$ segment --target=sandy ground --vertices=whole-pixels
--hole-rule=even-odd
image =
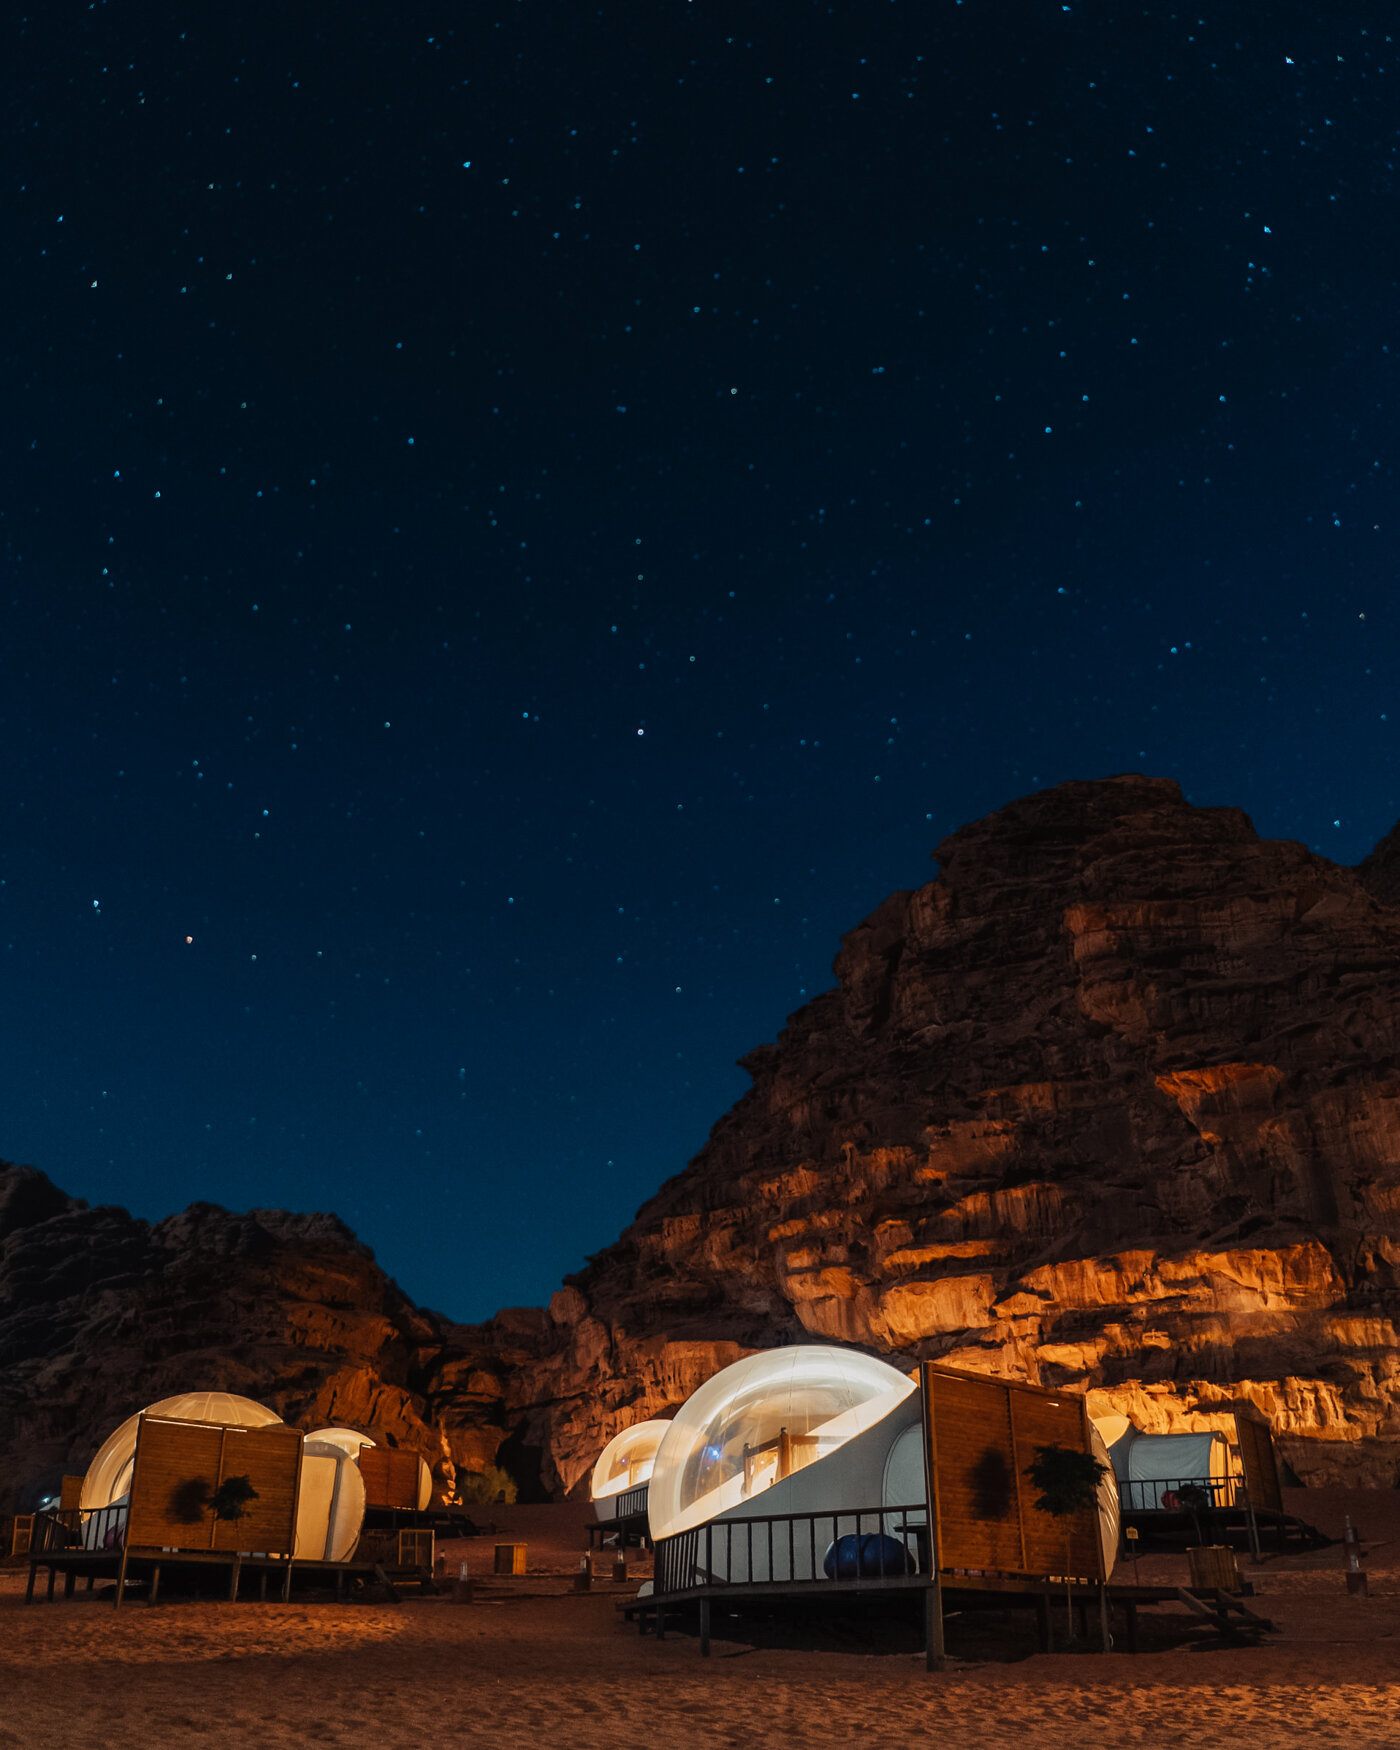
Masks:
[[[1349,1507],[1368,1540],[1369,1599],[1347,1598],[1340,1549],[1275,1560],[1248,1571],[1279,1634],[1260,1649],[1210,1650],[1160,1637],[1161,1652],[1036,1656],[983,1621],[979,1638],[949,1623],[950,1646],[963,1654],[946,1673],[927,1676],[916,1653],[873,1649],[912,1646],[907,1625],[869,1625],[853,1639],[822,1630],[815,1651],[781,1647],[767,1628],[717,1641],[707,1662],[690,1634],[640,1638],[614,1608],[646,1570],[635,1563],[627,1587],[600,1580],[587,1596],[569,1591],[587,1512],[573,1507],[496,1509],[499,1535],[528,1542],[530,1568],[520,1579],[482,1579],[475,1602],[224,1604],[171,1597],[155,1609],[134,1601],[119,1614],[98,1594],[24,1608],[22,1570],[0,1572],[0,1746],[128,1747],[199,1742],[237,1747],[469,1745],[550,1750],[643,1744],[668,1750],[755,1745],[902,1747],[932,1742],[992,1750],[1228,1744],[1234,1750],[1330,1743],[1400,1749],[1400,1495],[1308,1494],[1310,1519],[1331,1531]],[[453,1565],[465,1552],[474,1572],[490,1567],[491,1538],[444,1548]],[[1175,1576],[1183,1558],[1144,1558],[1142,1579]]]

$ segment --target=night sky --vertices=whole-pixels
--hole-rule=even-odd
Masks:
[[[733,1062],[823,987],[840,937],[892,891],[928,880],[932,847],[958,825],[1045,784],[1131,769],[1177,777],[1194,801],[1243,805],[1260,828],[1354,863],[1398,817],[1395,581],[1400,59],[1382,6],[1175,9],[985,0],[416,4],[258,7],[53,5],[4,25],[0,762],[0,1155],[37,1164],[71,1193],[157,1218],[193,1200],[338,1211],[413,1296],[461,1319],[544,1298],[690,1157],[748,1080]]]

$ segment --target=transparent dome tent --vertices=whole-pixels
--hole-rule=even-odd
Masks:
[[[101,1446],[84,1477],[80,1498],[81,1510],[97,1510],[120,1504],[129,1493],[141,1414],[231,1426],[256,1427],[281,1424],[282,1418],[262,1404],[234,1394],[215,1392],[178,1394],[158,1401],[124,1421]]]
[[[350,1430],[326,1429],[304,1439],[295,1520],[295,1560],[349,1560],[360,1537],[365,1511],[365,1487],[357,1463],[360,1447],[374,1443]],[[79,1510],[85,1517],[84,1540],[109,1540],[115,1531],[110,1510],[124,1510],[129,1497],[135,1463],[138,1430],[142,1417],[250,1428],[281,1425],[283,1419],[263,1404],[232,1393],[184,1393],[157,1401],[123,1422],[100,1447],[83,1480]],[[117,1511],[117,1525],[125,1522],[125,1511]]]
[[[849,1442],[880,1423],[916,1391],[914,1381],[883,1362],[855,1351],[822,1345],[805,1345],[751,1355],[716,1374],[687,1401],[669,1426],[656,1457],[649,1484],[649,1520],[652,1539],[666,1538],[720,1517],[831,1458]],[[842,1481],[826,1470],[823,1477],[840,1492]]]
[[[590,1479],[590,1495],[599,1522],[616,1518],[625,1496],[628,1513],[639,1514],[648,1511],[648,1494],[637,1498],[631,1492],[649,1485],[657,1453],[673,1423],[664,1419],[648,1419],[621,1431],[607,1444],[595,1465]]]

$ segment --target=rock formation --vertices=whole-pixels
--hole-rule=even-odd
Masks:
[[[86,1210],[27,1169],[0,1170],[0,1501],[38,1471],[85,1465],[95,1440],[135,1405],[181,1388],[226,1387],[263,1399],[303,1425],[338,1418],[428,1454],[445,1480],[498,1456],[527,1489],[573,1490],[618,1428],[673,1408],[720,1366],[755,1347],[819,1338],[857,1344],[901,1363],[924,1357],[1090,1391],[1092,1410],[1121,1409],[1153,1431],[1204,1423],[1239,1402],[1262,1409],[1302,1479],[1393,1485],[1400,1475],[1400,838],[1348,871],[1291,842],[1261,841],[1240,810],[1193,808],[1170,781],[1128,776],[1046,790],[959,831],[937,849],[938,879],[889,899],[844,940],[834,989],[794,1014],[778,1040],[744,1059],[754,1086],[717,1125],[706,1148],[544,1310],[514,1309],[471,1329],[414,1308],[335,1218],[195,1208],[152,1227],[113,1209]]]
[[[204,1203],[152,1226],[116,1208],[91,1208],[63,1194],[34,1169],[0,1164],[0,1513],[27,1504],[68,1471],[83,1472],[105,1434],[141,1405],[187,1389],[229,1390],[263,1401],[303,1428],[341,1421],[371,1432],[378,1440],[423,1451],[449,1486],[458,1467],[481,1470],[502,1438],[490,1422],[490,1405],[501,1394],[498,1379],[453,1344],[446,1320],[415,1308],[374,1263],[372,1254],[335,1217],[260,1211],[238,1216]],[[497,1352],[508,1361],[509,1345],[499,1339]]]
[[[1122,1409],[1149,1430],[1204,1424],[1214,1407],[1248,1401],[1264,1411],[1304,1480],[1395,1483],[1400,1462],[1400,1067],[1400,913],[1389,841],[1354,872],[1291,842],[1261,841],[1239,809],[1191,807],[1173,782],[1127,776],[1061,786],[1014,803],[943,842],[935,882],[891,897],[846,938],[835,966],[840,985],[794,1014],[779,1039],[743,1060],[755,1085],[715,1127],[708,1145],[550,1305],[550,1330],[529,1365],[507,1374],[507,1411],[553,1487],[574,1487],[616,1427],[677,1404],[700,1378],[746,1347],[822,1337],[861,1345],[899,1362],[925,1357],[1091,1391],[1091,1409]]]

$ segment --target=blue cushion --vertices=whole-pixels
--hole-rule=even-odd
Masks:
[[[847,1534],[828,1546],[822,1565],[827,1578],[853,1579],[907,1574],[913,1567],[910,1551],[902,1542],[888,1535],[879,1533]]]

